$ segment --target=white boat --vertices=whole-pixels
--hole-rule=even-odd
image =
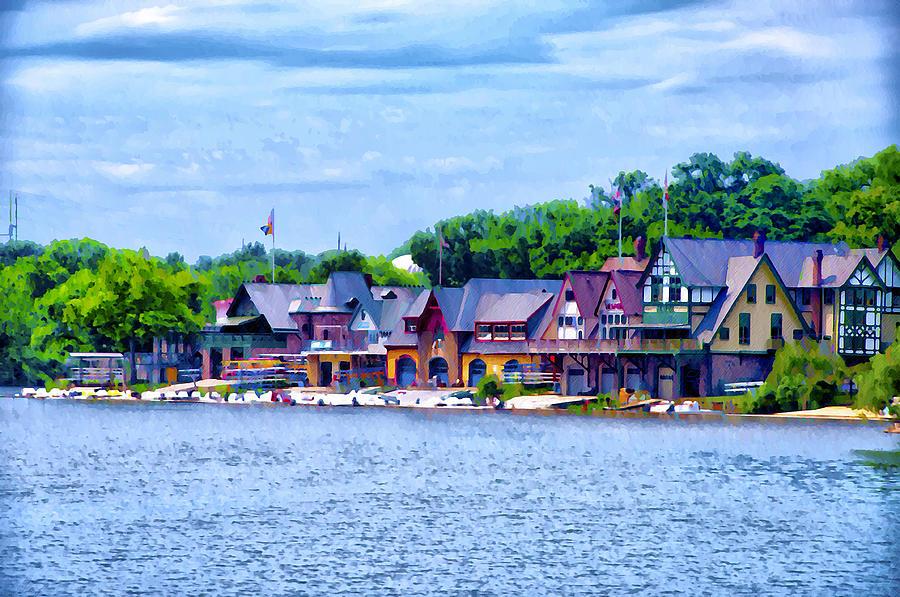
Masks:
[[[699,413],[701,412],[699,404],[697,401],[687,401],[682,404],[675,406],[674,412],[677,414],[682,414]]]
[[[674,412],[674,409],[677,408],[672,402],[667,401],[665,402],[651,405],[648,412],[660,414],[664,414]]]

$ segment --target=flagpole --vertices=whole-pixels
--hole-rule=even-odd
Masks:
[[[439,282],[438,286],[440,287],[442,284],[442,253],[443,241],[441,233],[439,228],[439,238],[438,236],[439,244]]]
[[[618,256],[621,265],[622,253],[622,209],[620,205],[618,224]]]
[[[274,252],[275,246],[275,238],[274,215],[274,207],[272,211],[273,216],[272,219],[272,252],[272,283],[275,284],[275,256]]]
[[[664,213],[665,211],[664,220],[664,238],[668,237],[667,231],[668,217],[668,193],[667,174],[667,170],[666,172],[664,184]]]

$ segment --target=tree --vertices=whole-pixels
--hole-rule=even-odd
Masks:
[[[878,412],[887,406],[891,406],[894,396],[900,396],[900,342],[895,342],[882,354],[873,356],[870,360],[870,369],[857,376],[858,390],[854,406],[860,408]],[[893,406],[894,416],[900,416],[900,407]]]
[[[843,191],[841,207],[845,215],[839,220],[830,233],[832,237],[846,240],[851,246],[858,247],[871,246],[879,236],[883,236],[889,243],[893,244],[900,240],[900,153],[896,145],[892,145],[874,156],[870,162],[859,166],[859,172],[853,170],[848,176],[853,176],[852,180],[860,186],[852,191]],[[865,175],[870,173],[871,177],[866,185]],[[851,186],[845,182],[844,187]]]
[[[203,320],[200,311],[201,284],[187,271],[169,272],[153,259],[149,260],[132,251],[110,251],[98,267],[96,273],[86,270],[79,271],[58,292],[69,297],[60,314],[62,323],[72,328],[84,327],[111,340],[115,347],[130,354],[131,370],[131,383],[136,383],[135,356],[135,342],[145,342],[175,329],[188,333],[199,330]]]
[[[330,274],[336,271],[364,271],[366,264],[366,258],[363,254],[356,250],[337,252],[324,259],[310,270],[306,280],[307,284],[322,284],[326,283]]]

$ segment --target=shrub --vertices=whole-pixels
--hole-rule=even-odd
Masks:
[[[858,374],[858,386],[859,390],[854,403],[856,407],[878,412],[891,404],[894,396],[900,395],[900,340],[889,347],[884,354],[875,355],[870,361],[870,370]],[[900,415],[900,410],[896,405],[892,405],[891,410],[895,416]]]
[[[477,386],[476,397],[481,398],[500,398],[503,394],[503,386],[499,379],[496,375],[491,374],[485,376],[478,382]]]
[[[514,397],[525,395],[525,391],[524,386],[520,383],[514,383],[510,384],[502,384],[501,388],[502,392],[500,398],[501,400],[506,401]]]
[[[802,343],[787,344],[776,353],[772,371],[757,392],[755,398],[750,398],[746,403],[747,412],[768,414],[781,411],[815,409],[834,404],[840,394],[839,390],[841,382],[850,375],[849,370],[841,357],[833,352],[827,345],[814,343],[808,346]]]

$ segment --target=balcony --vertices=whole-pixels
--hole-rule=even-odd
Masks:
[[[662,353],[671,354],[688,351],[697,351],[702,350],[702,344],[695,339],[613,339],[611,340],[539,340],[529,342],[528,351],[533,354],[613,354],[621,352],[626,353]]]

